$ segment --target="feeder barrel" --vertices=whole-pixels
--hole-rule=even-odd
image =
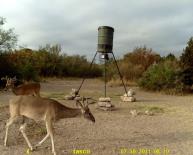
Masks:
[[[114,28],[107,26],[100,26],[98,29],[98,47],[97,51],[101,53],[111,53],[113,48],[113,38]]]

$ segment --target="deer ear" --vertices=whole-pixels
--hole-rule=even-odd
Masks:
[[[10,81],[11,80],[14,82],[18,81],[17,80],[16,76],[15,76],[11,79],[10,77]]]
[[[11,79],[16,80],[17,80],[16,76],[15,76]]]

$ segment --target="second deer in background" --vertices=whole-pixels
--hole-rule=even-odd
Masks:
[[[14,94],[17,95],[27,95],[40,96],[40,83],[34,83],[36,82],[30,83],[22,84],[16,87],[15,85],[16,79],[17,81],[16,77],[12,78],[4,77],[5,78],[1,78],[1,80],[6,80],[6,83],[5,90],[11,89]]]

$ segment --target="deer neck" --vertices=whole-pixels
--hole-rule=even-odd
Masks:
[[[67,118],[80,117],[82,114],[81,109],[75,108],[70,108],[62,105],[60,108],[59,106],[58,113],[55,114],[58,115],[58,119]]]

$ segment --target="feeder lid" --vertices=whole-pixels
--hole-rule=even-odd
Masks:
[[[111,29],[114,33],[114,28],[109,26],[102,26],[98,27],[98,31],[100,29]]]

